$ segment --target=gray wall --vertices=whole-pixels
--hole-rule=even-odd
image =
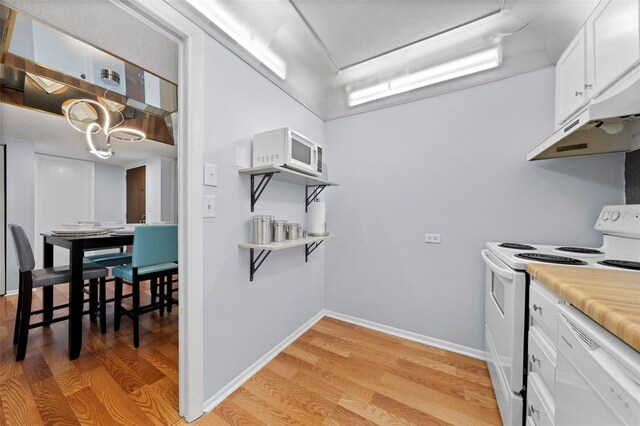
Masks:
[[[640,204],[640,149],[626,154],[625,165],[625,196],[626,204]]]
[[[324,143],[325,124],[249,66],[209,37],[205,47],[205,65],[209,73],[206,80],[205,131],[207,138],[203,160],[218,165],[218,187],[205,187],[205,194],[216,195],[218,217],[204,220],[204,302],[205,309],[204,326],[204,394],[207,399],[322,309],[324,300],[324,247],[320,247],[305,265],[303,247],[272,253],[256,274],[254,282],[249,281],[249,250],[237,248],[238,243],[249,241],[249,220],[252,214],[270,214],[282,219],[304,223],[304,187],[278,182],[270,183],[258,203],[255,213],[250,212],[250,177],[238,174],[236,166],[236,146],[246,147],[249,154],[251,136],[259,132],[289,125],[319,143]]]
[[[95,206],[94,210],[95,220],[114,221],[118,221],[125,222],[126,196],[125,167],[96,162],[94,174],[95,190]]]
[[[7,224],[17,224],[23,227],[28,236],[34,236],[35,204],[34,206],[35,192],[34,180],[35,176],[35,155],[33,142],[14,138],[2,137],[0,142],[7,145],[6,161],[7,167],[6,173],[7,177]],[[18,272],[16,256],[12,238],[7,230],[7,273],[6,288],[7,292],[18,290]]]
[[[486,241],[510,241],[534,243],[567,243],[598,246],[602,241],[592,228],[602,206],[623,202],[623,154],[526,163],[524,154],[552,131],[554,76],[553,68],[524,75],[424,100],[328,122],[326,151],[333,177],[342,187],[327,191],[328,225],[342,236],[326,250],[326,308],[477,349],[483,348],[483,303],[484,269],[479,253]],[[424,233],[441,233],[442,245],[424,244]]]

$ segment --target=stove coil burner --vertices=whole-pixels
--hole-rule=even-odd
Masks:
[[[536,261],[541,262],[558,264],[569,265],[586,265],[587,263],[583,261],[577,259],[561,256],[551,255],[547,254],[529,253],[519,253],[514,256],[524,259]]]
[[[615,267],[619,268],[632,270],[636,270],[640,271],[640,262],[633,261],[617,260],[604,260],[597,263],[607,266]]]
[[[526,250],[536,250],[536,248],[532,246],[523,244],[513,243],[503,243],[498,245],[500,246],[498,247],[509,248],[507,249]]]
[[[604,253],[596,249],[587,248],[575,247],[559,247],[555,249],[558,251],[567,252],[579,254],[602,254]]]

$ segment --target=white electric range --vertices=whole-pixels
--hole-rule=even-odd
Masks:
[[[485,346],[491,378],[504,425],[519,425],[524,423],[523,402],[526,398],[525,386],[527,370],[525,349],[528,287],[530,278],[526,272],[527,265],[531,263],[559,264],[579,268],[594,268],[638,272],[640,281],[640,205],[604,206],[594,228],[603,234],[603,246],[596,248],[580,247],[564,244],[550,245],[528,244],[508,242],[488,242],[481,255],[486,265],[485,280]]]

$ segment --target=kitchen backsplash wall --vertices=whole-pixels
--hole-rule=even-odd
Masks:
[[[636,151],[626,154],[625,165],[625,186],[626,204],[640,204],[640,150],[636,150]]]

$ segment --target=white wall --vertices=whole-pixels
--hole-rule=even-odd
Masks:
[[[34,204],[35,184],[35,155],[33,142],[15,138],[1,137],[0,143],[6,144],[7,182],[7,224],[17,224],[23,227],[28,236],[34,236],[34,228],[35,208]],[[18,269],[12,237],[7,229],[7,275],[6,288],[7,292],[18,290]]]
[[[525,153],[553,130],[553,68],[540,71],[424,100],[328,122],[325,153],[332,172],[331,178],[343,186],[326,191],[328,227],[342,236],[326,248],[326,308],[477,349],[483,348],[483,308],[484,269],[479,253],[486,241],[510,241],[530,243],[559,243],[598,246],[602,240],[592,228],[602,205],[623,203],[623,154],[525,163]],[[429,245],[424,243],[424,233],[441,233],[442,245]]]
[[[43,247],[34,244],[35,222],[35,161],[36,157],[35,146],[32,141],[2,136],[0,142],[7,145],[7,224],[17,224],[23,227],[30,238],[34,251],[41,252]],[[96,162],[94,179],[95,185],[95,220],[124,220],[125,212],[125,195],[124,167]],[[18,291],[18,270],[12,238],[7,230],[7,273],[6,288],[7,292]]]
[[[270,183],[259,200],[255,213],[250,212],[250,181],[248,176],[238,174],[236,166],[236,146],[249,148],[251,135],[279,127],[290,126],[320,143],[324,142],[325,124],[319,119],[210,37],[205,44],[205,65],[208,71],[206,91],[209,100],[205,105],[205,133],[208,137],[205,147],[204,160],[218,165],[218,187],[205,187],[205,194],[216,195],[217,218],[205,219],[204,234],[204,304],[205,308],[204,329],[204,394],[207,399],[322,309],[324,297],[324,254],[322,245],[310,258],[309,263],[304,263],[304,248],[273,252],[257,272],[253,283],[249,281],[249,251],[237,247],[237,243],[249,241],[249,220],[252,214],[270,214],[282,219],[304,223],[304,187],[277,182]]]
[[[96,220],[125,222],[126,202],[126,192],[125,167],[96,162],[94,171],[95,193],[94,201],[95,203],[94,215]]]

